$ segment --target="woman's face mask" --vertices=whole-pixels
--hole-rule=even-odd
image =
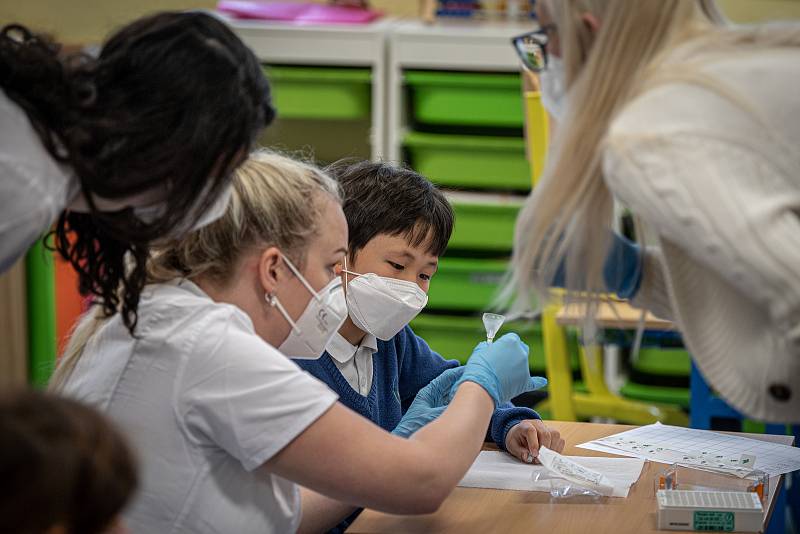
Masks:
[[[215,221],[223,216],[231,199],[233,189],[230,185],[219,196],[206,212],[202,214],[192,226],[188,230],[189,232],[197,230]],[[146,224],[150,224],[162,217],[167,213],[169,206],[166,202],[159,202],[159,203],[146,206],[133,206],[134,215],[141,221]],[[180,228],[175,230],[175,234],[182,233]]]
[[[286,256],[282,255],[283,259],[302,284],[311,294],[311,298],[299,318],[295,321],[291,317],[276,295],[264,295],[270,306],[276,307],[290,325],[292,329],[288,336],[278,348],[282,353],[291,358],[302,359],[319,359],[324,352],[326,346],[342,325],[347,317],[347,308],[341,278],[336,276],[324,287],[316,292],[306,279]]]
[[[548,59],[547,67],[539,73],[540,81],[540,88],[542,103],[545,108],[553,118],[560,122],[564,118],[567,104],[564,67],[562,59],[556,56],[551,55]]]

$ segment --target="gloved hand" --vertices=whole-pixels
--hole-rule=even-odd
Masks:
[[[544,387],[547,383],[547,379],[540,377],[531,377],[529,373],[528,359],[529,347],[514,333],[508,333],[493,343],[482,342],[477,345],[465,366],[463,374],[451,388],[451,399],[460,384],[466,381],[471,381],[477,383],[487,391],[494,401],[496,406],[502,404],[523,393]]]
[[[392,433],[402,437],[408,437],[419,429],[435,419],[445,410],[451,399],[451,390],[453,385],[462,375],[465,367],[456,367],[445,371],[417,393],[413,402]]]
[[[641,284],[643,266],[643,254],[639,245],[614,232],[612,236],[612,241],[604,263],[603,274],[606,290],[617,294],[620,298],[629,299],[633,298],[638,291]],[[555,274],[551,286],[566,288],[566,262],[562,261]],[[576,290],[582,290],[586,288],[569,288]]]

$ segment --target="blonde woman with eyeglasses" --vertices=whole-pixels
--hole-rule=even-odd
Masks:
[[[615,291],[656,314],[676,321],[702,374],[729,403],[749,416],[772,422],[800,422],[800,92],[800,25],[786,23],[744,27],[727,25],[713,2],[700,0],[543,0],[539,5],[542,29],[514,40],[524,62],[542,75],[543,102],[560,123],[544,174],[517,221],[511,286],[526,297],[534,290],[545,296],[548,286],[560,284],[574,290]],[[647,247],[634,244],[611,232],[615,198],[632,211],[638,223],[637,235],[653,237]]]

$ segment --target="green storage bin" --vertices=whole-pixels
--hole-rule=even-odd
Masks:
[[[690,377],[691,359],[689,352],[683,349],[675,348],[642,347],[637,358],[632,367],[639,373],[656,377]],[[689,409],[690,399],[690,391],[688,387],[678,387],[640,383],[629,380],[619,391],[625,397],[640,401],[661,403],[677,405],[685,409]]]
[[[457,359],[463,363],[467,361],[475,346],[486,339],[486,333],[480,316],[449,316],[443,315],[421,314],[411,322],[411,326],[415,333],[422,338],[437,352],[447,359]],[[512,331],[516,333],[530,346],[529,365],[532,370],[542,371],[545,367],[541,327],[540,323],[526,322],[512,322],[503,326],[497,337]]]
[[[635,400],[646,402],[676,405],[688,410],[690,403],[690,390],[686,388],[648,385],[635,383],[628,381],[620,390],[620,394],[624,397]]]
[[[467,361],[477,343],[485,339],[486,333],[480,316],[457,316],[421,314],[410,323],[415,333],[426,341],[432,349],[448,359],[457,359],[463,363]],[[530,370],[544,376],[545,364],[543,342],[541,326],[540,322],[518,321],[505,324],[497,335],[498,337],[512,331],[517,333],[530,348],[529,361]],[[577,336],[574,331],[569,331],[567,340],[571,367],[575,372],[579,369]]]
[[[691,370],[691,359],[690,354],[686,350],[678,348],[664,348],[642,347],[639,352],[637,361],[632,365],[638,372],[662,376],[682,376],[689,377]]]
[[[519,190],[527,191],[531,189],[530,167],[525,155],[525,147],[523,138],[482,136],[471,136],[409,132],[403,140],[412,167],[435,183],[444,186],[468,188]]]
[[[410,90],[410,102],[414,120],[423,123],[441,125],[519,128],[523,127],[523,108],[520,76],[515,74],[413,71],[405,71],[404,76],[405,83]]]
[[[280,118],[297,119],[350,120],[362,119],[370,116],[371,69],[350,69],[319,67],[272,66],[263,68],[272,86],[274,104]]]
[[[427,308],[437,310],[479,311],[488,309],[492,305],[507,268],[507,262],[500,260],[483,260],[468,258],[458,258],[444,257],[440,259],[438,269],[431,282],[428,294],[429,298]]]
[[[455,223],[453,233],[448,245],[449,250],[478,250],[487,252],[506,253],[510,252],[512,248],[515,222],[522,205],[520,200],[505,199],[497,202],[464,201],[461,196],[450,196],[451,202],[455,215]]]

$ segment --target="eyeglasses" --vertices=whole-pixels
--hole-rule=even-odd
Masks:
[[[512,38],[511,41],[525,68],[534,72],[540,72],[545,69],[548,63],[547,45],[549,40],[548,33],[555,30],[555,25],[547,25],[535,31],[529,32]]]

